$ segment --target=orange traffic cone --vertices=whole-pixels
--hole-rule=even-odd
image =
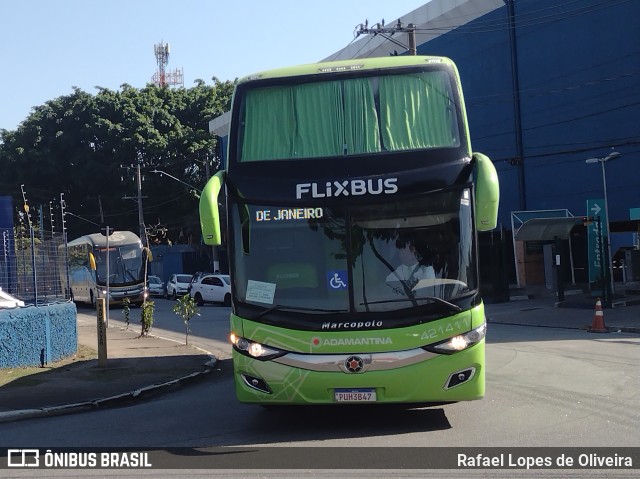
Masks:
[[[604,316],[602,306],[600,298],[598,298],[596,302],[594,316],[593,320],[592,325],[589,331],[592,332],[605,333],[609,331],[605,325]]]

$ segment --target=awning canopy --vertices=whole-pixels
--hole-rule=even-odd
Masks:
[[[576,226],[585,224],[585,217],[560,217],[558,218],[536,218],[526,221],[518,230],[515,236],[515,240],[520,241],[545,241],[557,239],[568,239],[572,229]]]
[[[623,221],[617,221],[611,222],[610,227],[612,233],[617,233],[632,232],[636,233],[640,232],[640,220],[627,220]]]

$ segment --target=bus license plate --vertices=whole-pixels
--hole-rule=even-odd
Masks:
[[[376,393],[375,389],[336,389],[334,392],[334,398],[336,402],[373,402],[377,401]]]

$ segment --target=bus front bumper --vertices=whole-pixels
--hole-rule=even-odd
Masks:
[[[133,290],[119,291],[110,291],[109,298],[109,305],[123,305],[126,298],[128,298],[131,304],[139,305],[143,303],[145,299],[146,291],[139,289],[131,289]],[[106,292],[104,291],[99,294],[99,297],[107,297]]]
[[[467,349],[453,354],[426,354],[413,360],[397,361],[397,368],[391,360],[387,366],[358,369],[358,361],[367,362],[367,355],[359,354],[349,355],[344,353],[344,367],[337,371],[324,367],[320,360],[307,367],[285,357],[269,361],[260,361],[233,351],[234,374],[236,394],[240,402],[260,404],[337,404],[358,402],[422,404],[482,399],[485,390],[484,351],[484,340]],[[330,363],[336,361],[332,356]]]

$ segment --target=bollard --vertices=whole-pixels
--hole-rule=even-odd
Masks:
[[[107,367],[107,349],[106,304],[105,298],[97,298],[97,333],[98,355],[98,367]]]

